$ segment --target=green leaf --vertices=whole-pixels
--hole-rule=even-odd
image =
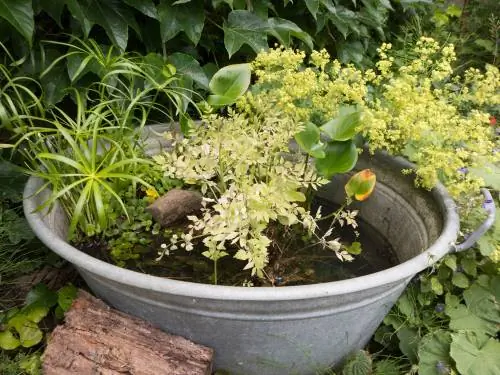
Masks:
[[[216,105],[221,99],[219,98],[226,98],[232,102],[230,103],[224,103],[224,105],[234,103],[238,97],[245,93],[250,84],[251,74],[251,69],[249,64],[233,64],[225,67],[219,70],[211,79],[209,85],[210,90],[214,95],[209,96],[207,100],[209,104]]]
[[[470,331],[474,331],[480,334],[484,334],[495,335],[497,330],[497,323],[491,322],[481,318],[473,313],[469,308],[462,304],[461,304],[453,308],[446,308],[445,312],[450,318],[450,329],[457,331],[462,330]]]
[[[487,287],[483,286],[476,282],[471,287],[464,291],[463,296],[468,309],[475,315],[489,322],[498,324],[500,327],[500,307],[497,300],[499,298],[494,293],[495,283],[498,283],[499,279],[498,277],[492,279]]]
[[[61,17],[64,7],[64,1],[58,0],[38,0],[39,5],[43,11],[45,11],[61,28]]]
[[[362,250],[361,243],[356,241],[355,241],[350,244],[350,245],[345,247],[345,249],[349,254],[358,255],[360,254]]]
[[[92,23],[100,25],[105,30],[107,35],[114,45],[123,51],[126,49],[128,42],[128,26],[132,27],[139,36],[140,34],[140,29],[135,19],[133,12],[128,8],[119,0],[109,0],[105,1],[93,0],[86,9],[87,16]]]
[[[466,258],[462,258],[460,262],[461,265],[464,270],[464,272],[473,277],[477,277],[477,264],[475,260],[475,259]]]
[[[390,0],[379,0],[381,5],[386,8],[392,10],[393,10],[393,8],[390,2]]]
[[[9,23],[18,31],[29,44],[31,47],[34,28],[34,17],[32,5],[32,0],[0,0],[0,17],[4,18]]]
[[[454,272],[453,276],[452,277],[452,284],[460,288],[464,289],[468,287],[469,285],[469,280],[465,274],[461,272]]]
[[[25,305],[28,305],[37,303],[50,308],[50,307],[54,306],[57,302],[57,294],[51,290],[44,284],[40,283],[31,289],[26,296],[25,301]]]
[[[49,70],[40,80],[41,85],[43,89],[44,93],[43,97],[42,97],[44,104],[50,107],[58,103],[65,97],[68,92],[67,89],[70,85],[70,81],[68,77],[66,69],[62,66],[56,66]]]
[[[268,48],[267,39],[268,24],[263,20],[252,12],[245,10],[235,10],[230,13],[226,23],[225,21],[223,26],[224,34],[224,43],[229,56],[230,57],[235,53],[245,44],[249,45],[257,53]]]
[[[317,14],[319,7],[320,0],[305,0],[306,6],[309,11],[314,18],[315,19],[317,18]]]
[[[462,14],[462,8],[454,4],[447,6],[446,12],[449,16],[458,17],[460,17]]]
[[[455,271],[457,270],[456,257],[455,255],[449,255],[445,257],[444,261],[445,265],[449,267],[451,270]]]
[[[349,140],[353,138],[357,132],[357,129],[361,123],[361,113],[356,106],[341,106],[337,117],[329,121],[319,128],[328,135],[332,140],[339,141],[345,141]]]
[[[85,38],[87,38],[94,23],[90,20],[85,12],[90,6],[89,2],[84,2],[80,0],[65,0],[67,6],[71,14],[80,24]]]
[[[170,0],[162,0],[158,6],[158,11],[160,23],[161,36],[164,43],[173,38],[182,31],[186,34],[193,44],[197,45],[201,37],[205,21],[205,16],[203,2],[198,1],[177,5],[170,4]]]
[[[70,284],[65,286],[59,290],[57,294],[58,296],[58,304],[65,313],[71,306],[78,293],[78,289],[74,286]]]
[[[9,329],[4,330],[6,331],[0,331],[0,348],[4,350],[12,350],[17,348],[20,346],[20,342]]]
[[[399,347],[402,353],[409,359],[411,363],[417,363],[418,359],[417,354],[421,338],[417,329],[410,328],[406,326],[404,326],[397,330],[397,336],[399,340]]]
[[[39,375],[41,374],[40,370],[42,365],[41,358],[41,354],[39,353],[34,353],[32,354],[27,356],[20,360],[19,365],[20,368],[30,375]]]
[[[22,314],[18,314],[9,320],[9,325],[15,328],[19,335],[19,341],[23,347],[31,347],[37,344],[41,341],[43,337],[43,333],[39,328],[36,322],[32,321]]]
[[[158,13],[154,3],[152,0],[124,0],[125,3],[130,6],[138,10],[143,14],[149,17],[156,19],[158,19]]]
[[[312,39],[310,35],[304,31],[294,23],[288,20],[280,18],[274,17],[276,18],[268,18],[268,25],[269,27],[268,32],[276,38],[283,45],[287,47],[291,45],[291,38],[294,37],[303,41],[311,50],[314,48]]]
[[[167,61],[173,65],[177,68],[177,73],[189,76],[192,80],[205,89],[209,89],[209,81],[207,76],[204,71],[201,67],[198,61],[191,56],[183,53],[174,53],[169,56]]]
[[[353,62],[359,64],[362,62],[364,57],[366,53],[365,49],[362,43],[358,41],[350,42],[339,43],[338,50],[338,54],[339,60],[343,63],[348,63]]]
[[[315,158],[324,158],[326,155],[323,149],[324,145],[320,141],[320,132],[318,128],[314,123],[308,122],[304,130],[297,134],[294,137],[299,146],[306,152],[311,156]]]
[[[16,202],[21,201],[22,197],[22,193],[23,187],[26,182],[26,177],[23,172],[21,168],[14,164],[4,160],[0,160],[0,196],[6,199]]]
[[[419,361],[418,365],[419,369],[419,375],[443,375],[440,371],[440,367],[450,367],[452,362],[449,353],[451,340],[451,336],[448,331],[438,330],[424,336],[420,342],[418,349],[418,353]]]
[[[450,354],[455,361],[457,369],[461,375],[495,375],[500,374],[500,342],[492,338],[488,339],[485,343],[478,342],[477,338],[472,333],[461,332],[451,335],[452,339],[450,350]]]
[[[430,280],[431,286],[431,290],[437,295],[442,295],[444,291],[443,288],[443,286],[437,277],[432,277]]]
[[[330,177],[338,173],[344,173],[350,171],[356,164],[358,157],[358,153],[355,145],[353,141],[340,142],[334,141],[328,143],[325,148],[325,158],[320,159],[316,159],[316,167],[319,173],[326,177]]]
[[[481,47],[487,51],[489,52],[493,52],[495,49],[495,44],[493,41],[486,39],[478,39],[474,40],[474,42],[477,46]]]
[[[213,107],[218,108],[216,107],[221,107],[233,104],[235,102],[232,98],[220,95],[210,95],[207,99],[208,104],[209,104]]]
[[[88,72],[92,72],[99,75],[100,71],[100,67],[92,55],[86,56],[80,53],[70,54],[66,59],[66,66],[68,75],[71,82],[73,83],[83,76]]]
[[[481,167],[475,167],[469,168],[469,172],[470,172],[472,176],[480,178],[484,180],[486,186],[488,186],[495,190],[500,191],[500,166],[495,165],[491,163],[484,161],[479,160],[478,163],[480,163]]]

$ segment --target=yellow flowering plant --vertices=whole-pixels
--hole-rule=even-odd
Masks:
[[[500,74],[498,68],[488,65],[484,73],[474,68],[467,70],[463,77],[454,75],[452,66],[455,56],[453,45],[441,45],[432,39],[423,37],[419,40],[403,65],[397,66],[391,53],[392,45],[384,44],[378,49],[380,57],[375,69],[362,71],[351,65],[343,65],[336,60],[331,60],[326,51],[313,51],[308,60],[304,52],[281,48],[272,49],[258,55],[252,66],[257,79],[250,92],[237,102],[239,109],[250,112],[266,103],[273,103],[283,116],[300,122],[320,124],[343,113],[346,107],[355,108],[361,119],[355,130],[363,134],[371,150],[385,150],[392,154],[405,156],[417,165],[416,180],[419,185],[429,189],[439,180],[445,183],[452,194],[457,198],[465,193],[475,193],[483,183],[480,177],[463,172],[469,169],[499,160],[500,154],[495,152],[495,132],[489,121],[494,111],[498,112],[500,103]]]
[[[379,49],[380,59],[375,69],[363,71],[331,59],[325,51],[313,51],[308,59],[303,52],[279,48],[260,53],[251,65],[256,80],[249,90],[237,99],[235,108],[227,110],[225,116],[207,113],[199,126],[193,128],[187,137],[176,140],[173,150],[155,157],[167,178],[180,180],[203,193],[203,207],[200,214],[189,216],[189,230],[171,242],[171,248],[193,249],[193,241],[200,240],[204,246],[204,255],[214,261],[215,268],[219,259],[230,254],[246,263],[244,268],[261,278],[267,277],[274,254],[284,251],[276,241],[300,226],[313,241],[333,250],[341,260],[352,258],[345,248],[332,234],[331,227],[324,235],[318,234],[317,221],[322,220],[321,213],[311,214],[309,201],[314,191],[334,174],[349,171],[356,162],[363,135],[371,151],[385,150],[392,154],[403,155],[416,163],[416,185],[431,189],[438,180],[442,180],[455,197],[477,191],[483,182],[480,178],[463,172],[463,168],[471,168],[487,160],[493,162],[499,158],[494,152],[494,134],[489,122],[490,114],[485,110],[499,104],[499,71],[489,66],[484,74],[471,69],[462,77],[453,76],[454,46],[441,46],[431,39],[423,38],[414,46],[412,57],[403,65],[396,67],[390,52],[392,47],[387,43]],[[369,170],[354,176],[346,188],[347,196],[363,201],[372,191],[376,178]],[[355,223],[355,213],[333,214]],[[289,150],[290,139],[294,139],[301,149]],[[214,103],[225,104],[222,95]]]

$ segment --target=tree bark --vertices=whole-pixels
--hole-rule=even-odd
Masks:
[[[213,349],[202,346],[181,337],[168,334],[139,319],[117,311],[83,291],[79,291],[79,295],[65,316],[65,323],[54,330],[43,355],[43,375],[116,375],[120,374],[139,375],[210,375],[212,367]]]

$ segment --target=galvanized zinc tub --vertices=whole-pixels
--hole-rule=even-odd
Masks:
[[[411,167],[406,161],[383,155],[372,157],[362,155],[356,169],[371,168],[377,174],[377,185],[373,195],[359,206],[361,217],[386,237],[396,251],[400,264],[380,272],[342,281],[300,286],[252,288],[208,285],[172,280],[143,274],[118,267],[94,258],[68,244],[66,240],[67,220],[59,207],[46,214],[34,211],[44,200],[44,194],[34,195],[41,185],[41,181],[33,177],[29,179],[25,190],[24,210],[29,223],[36,234],[48,247],[74,265],[96,295],[120,310],[145,319],[167,331],[215,348],[215,368],[231,370],[231,374],[256,375],[313,374],[341,361],[349,354],[365,345],[413,276],[434,263],[454,248],[459,229],[459,220],[454,203],[441,184],[429,192],[415,188],[412,177],[401,173],[402,169]],[[338,203],[344,200],[343,186],[347,177],[338,177],[318,193],[322,197]]]

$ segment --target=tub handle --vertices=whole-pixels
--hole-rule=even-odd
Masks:
[[[485,199],[483,203],[483,207],[488,214],[488,216],[484,222],[473,232],[467,237],[465,241],[460,244],[453,246],[451,252],[460,252],[466,250],[470,248],[478,241],[480,237],[484,234],[491,228],[495,221],[495,217],[496,209],[494,201],[491,194],[489,190],[485,188],[482,188],[481,191]]]

